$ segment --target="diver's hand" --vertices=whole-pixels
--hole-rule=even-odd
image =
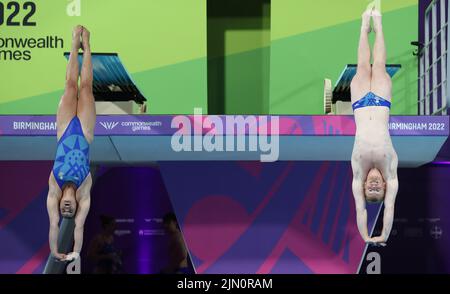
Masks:
[[[79,258],[80,254],[77,252],[70,252],[72,253],[68,253],[65,258],[64,260],[66,261],[70,261],[75,260],[78,258]]]
[[[380,246],[386,246],[386,241],[387,241],[385,237],[383,236],[379,236],[377,237],[368,238],[365,242],[371,245]]]
[[[51,254],[57,259],[61,261],[65,260],[66,256],[66,254],[60,253],[58,253],[56,252]]]

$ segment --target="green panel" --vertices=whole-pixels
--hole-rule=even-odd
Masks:
[[[234,0],[227,2],[210,0],[207,5],[213,5],[208,7],[208,56],[208,105],[210,114],[268,114],[270,65],[270,6],[269,1],[253,1],[247,2]]]
[[[226,81],[225,88],[226,97],[225,106],[225,114],[268,114],[269,83],[270,47],[265,48],[257,49],[242,53],[235,54],[227,56],[225,63],[225,77]]]
[[[47,93],[31,97],[16,100],[0,104],[0,114],[14,114],[33,115],[37,114],[44,115],[51,115],[56,113],[60,98],[63,93],[63,89],[56,91]]]
[[[357,62],[357,50],[360,28],[360,18],[356,20],[345,22],[334,20],[337,24],[326,27],[324,23],[317,24],[320,28],[313,31],[310,23],[305,23],[305,32],[287,37],[276,39],[272,38],[271,52],[270,101],[269,107],[271,114],[323,114],[323,78],[330,78],[334,84],[337,80],[345,65]],[[410,5],[404,8],[394,9],[384,13],[383,22],[388,58],[388,63],[400,63],[402,67],[393,80],[392,114],[401,114],[410,115],[417,114],[417,58],[412,55],[413,49],[409,42],[417,39],[417,27],[418,11],[417,2],[414,6]],[[279,6],[292,1],[272,0],[271,36],[287,35],[286,22],[286,15],[276,13],[283,11]],[[314,11],[311,6],[310,13],[320,14],[320,10]],[[305,5],[305,1],[298,1],[300,8]],[[360,5],[360,13],[365,7]],[[328,24],[333,20],[327,19]],[[343,3],[347,0],[338,0]]]
[[[66,61],[62,52],[70,50],[71,30],[77,24],[82,24],[89,28],[92,35],[91,46],[93,52],[117,52],[127,69],[136,79],[137,86],[149,95],[149,112],[157,113],[191,113],[196,106],[207,108],[206,71],[206,0],[136,0],[132,1],[110,0],[81,1],[81,16],[68,16],[65,9],[72,1],[50,0],[36,0],[37,11],[32,20],[37,22],[37,27],[11,27],[2,25],[0,35],[0,51],[17,49],[2,48],[1,39],[57,36],[63,39],[63,46],[56,48],[40,48],[30,49],[32,57],[30,61],[0,60],[0,114],[18,114],[32,112],[36,114],[55,113],[60,94],[56,95],[47,93],[61,93],[64,84]],[[18,19],[22,19],[26,12],[21,12]],[[183,92],[172,89],[173,88],[183,89]]]
[[[272,29],[271,38],[274,40],[321,29],[352,21],[359,20],[362,13],[370,2],[374,0],[276,0],[271,0],[272,5],[271,9],[272,19]],[[414,6],[417,7],[418,0],[380,0],[382,13],[385,13],[402,8]]]
[[[163,67],[138,73],[132,75],[133,79],[149,102],[147,112],[151,114],[192,114],[195,107],[199,107],[203,109],[204,114],[207,110],[207,84],[205,71],[206,69],[206,57],[201,59],[193,60]]]
[[[206,67],[206,58],[199,59],[132,74],[132,78],[148,101],[147,114],[192,114],[194,107],[200,107],[207,110],[206,95],[206,80],[205,76],[192,74],[194,72],[202,72]],[[60,97],[63,93],[63,89],[57,91],[35,96],[4,103],[0,105],[2,114],[55,114]],[[196,95],[196,93],[202,93],[202,95]]]

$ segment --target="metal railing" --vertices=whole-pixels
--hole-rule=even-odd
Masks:
[[[425,12],[424,44],[420,53],[419,64],[419,115],[447,115],[450,104],[448,95],[450,94],[447,78],[449,76],[448,61],[449,56],[448,51],[449,29],[448,31],[449,0],[433,0],[427,8]]]

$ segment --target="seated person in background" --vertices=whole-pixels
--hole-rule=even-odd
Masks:
[[[168,255],[169,260],[167,267],[160,272],[167,274],[173,274],[177,273],[181,274],[190,272],[190,268],[188,266],[188,259],[187,261],[188,253],[184,241],[183,237],[178,225],[175,214],[171,213],[167,213],[163,218],[163,224],[164,228],[168,235]]]
[[[93,239],[90,245],[88,253],[88,258],[92,260],[95,264],[94,273],[97,274],[116,274],[121,272],[122,265],[121,256],[121,252],[115,248],[114,243],[114,234],[116,227],[116,223],[114,218],[107,216],[102,215],[100,218],[102,227],[102,231]]]

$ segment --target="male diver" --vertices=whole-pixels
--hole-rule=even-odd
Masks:
[[[397,172],[398,158],[392,144],[388,128],[392,82],[385,68],[386,58],[386,52],[382,27],[382,17],[380,11],[373,9],[368,9],[363,13],[361,31],[359,43],[357,72],[351,83],[351,99],[356,125],[356,133],[351,162],[353,173],[352,188],[356,206],[358,229],[365,242],[371,244],[385,246],[392,228],[394,213],[394,207],[398,186]],[[380,236],[370,237],[368,232],[366,202],[384,202],[383,228]],[[371,31],[371,18],[373,22],[373,30],[375,34],[375,42],[373,50],[373,66],[370,62],[371,55],[368,36]]]
[[[90,206],[90,192],[92,184],[89,162],[89,146],[93,140],[96,115],[94,98],[92,93],[93,73],[89,39],[91,34],[87,29],[81,26],[76,26],[73,31],[71,51],[67,68],[65,90],[60,102],[57,112],[57,148],[55,161],[49,177],[49,190],[47,198],[47,208],[50,222],[49,239],[51,254],[61,260],[70,260],[78,258],[82,247],[83,239],[83,228]],[[74,218],[75,223],[73,252],[66,255],[58,251],[57,245],[59,226],[60,213],[63,218]],[[78,53],[81,47],[83,51],[83,60],[80,74],[79,69]],[[77,84],[80,76],[80,85]]]

